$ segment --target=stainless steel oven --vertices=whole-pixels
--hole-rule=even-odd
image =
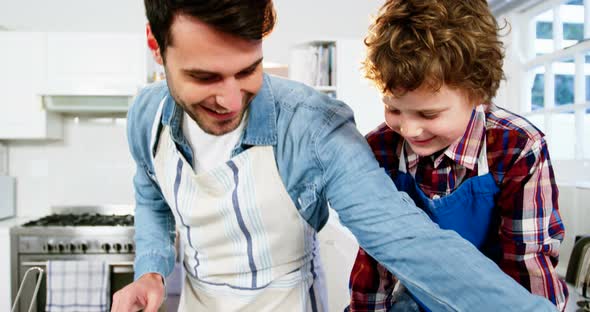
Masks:
[[[52,215],[11,229],[12,267],[12,297],[14,301],[19,284],[27,270],[32,267],[40,267],[45,269],[48,261],[56,260],[75,261],[104,261],[109,265],[110,285],[110,297],[115,292],[133,281],[133,262],[134,258],[133,229],[133,217],[128,215],[120,215],[89,213],[64,214]],[[33,295],[36,278],[29,278],[25,283],[17,311],[27,311]],[[45,311],[46,284],[44,276],[36,299],[34,311]]]

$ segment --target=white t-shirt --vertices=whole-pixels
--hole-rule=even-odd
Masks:
[[[223,135],[218,136],[209,134],[203,131],[193,119],[185,112],[183,116],[182,129],[184,135],[193,151],[193,161],[192,165],[196,173],[210,170],[228,161],[231,157],[231,153],[239,140],[246,123],[246,113],[238,127],[234,130]]]

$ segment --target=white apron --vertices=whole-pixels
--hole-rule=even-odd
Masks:
[[[179,311],[327,311],[324,277],[321,268],[315,230],[301,217],[284,186],[277,169],[272,146],[254,146],[214,169],[197,174],[177,149],[171,136],[169,127],[164,126],[160,134],[154,160],[156,178],[166,200],[174,214],[177,228],[184,247],[183,260],[187,275],[182,293]],[[156,124],[161,120],[158,114]]]

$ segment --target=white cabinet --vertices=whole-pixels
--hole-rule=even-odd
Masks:
[[[353,110],[357,127],[362,134],[366,134],[384,121],[383,106],[380,93],[364,76],[361,66],[365,56],[365,47],[362,39],[350,39],[321,40],[309,41],[292,47],[289,68],[289,77],[312,86],[318,90],[335,97],[349,105]]]
[[[41,97],[38,92],[44,84],[46,76],[46,48],[47,38],[46,34],[29,32],[0,32],[0,139],[36,139],[57,138],[61,137],[61,125],[57,116],[44,110]]]
[[[47,33],[47,80],[44,93],[51,95],[86,96],[90,95],[105,96],[133,95],[147,82],[145,36],[137,33]]]
[[[125,113],[131,103],[133,97],[141,87],[145,86],[147,81],[146,61],[147,51],[145,44],[145,35],[137,33],[49,33],[47,40],[47,77],[44,87],[41,91],[44,99],[44,105],[49,111],[72,113]]]

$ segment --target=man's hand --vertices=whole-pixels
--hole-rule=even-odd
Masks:
[[[128,285],[122,289],[116,292],[113,296],[112,312],[133,312],[144,309],[144,312],[156,312],[162,303],[164,298],[164,286],[162,276],[156,273],[147,273],[139,278],[138,280]]]

